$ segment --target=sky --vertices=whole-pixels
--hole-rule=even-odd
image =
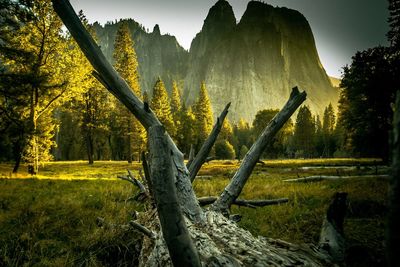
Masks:
[[[387,45],[386,34],[388,30],[387,20],[388,16],[387,5],[387,0],[265,0],[263,1],[274,6],[282,6],[298,10],[307,18],[313,32],[321,62],[328,74],[335,77],[341,77],[342,67],[351,63],[351,58],[356,52],[379,45]],[[69,0],[76,11],[83,10],[90,23],[97,21],[102,24],[122,18],[131,18],[152,31],[155,24],[159,24],[162,35],[167,33],[176,37],[181,46],[189,50],[191,41],[200,30],[211,6],[215,4],[217,0],[122,0]],[[237,21],[239,21],[245,10],[249,0],[228,0],[234,11]]]

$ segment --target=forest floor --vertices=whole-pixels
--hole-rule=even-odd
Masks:
[[[73,162],[51,162],[42,167],[39,174],[33,177],[26,173],[27,167],[23,165],[18,175],[11,174],[12,166],[8,164],[0,164],[0,266],[122,266],[135,265],[139,249],[138,241],[141,237],[133,231],[117,228],[113,229],[101,228],[96,225],[96,217],[102,217],[108,222],[118,224],[127,224],[131,219],[133,211],[143,211],[143,206],[130,199],[137,190],[130,184],[115,177],[120,174],[125,175],[128,168],[136,175],[141,167],[139,163],[130,164],[123,162],[96,162],[92,167],[82,160]],[[349,204],[344,226],[348,249],[348,266],[384,266],[384,239],[385,219],[387,208],[387,195],[388,179],[376,177],[347,179],[304,183],[287,183],[282,180],[313,175],[337,175],[388,174],[388,168],[375,159],[312,159],[308,160],[269,160],[257,165],[239,198],[248,199],[264,199],[289,198],[289,203],[255,209],[232,207],[232,213],[243,215],[240,225],[254,234],[280,239],[295,243],[317,243],[323,218],[331,198],[335,192],[347,192]],[[213,161],[204,165],[194,185],[197,196],[218,196],[233,175],[239,165],[238,161]]]

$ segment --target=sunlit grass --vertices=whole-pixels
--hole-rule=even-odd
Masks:
[[[124,162],[96,162],[91,166],[84,161],[52,162],[45,164],[35,178],[25,172],[26,166],[21,167],[22,172],[16,176],[10,175],[12,164],[0,164],[0,177],[5,178],[0,180],[0,266],[38,265],[43,266],[73,266],[134,265],[138,253],[137,240],[140,236],[133,232],[112,231],[97,227],[95,222],[97,217],[102,217],[111,223],[124,224],[130,220],[133,211],[144,208],[129,199],[136,192],[131,184],[115,179],[118,174],[126,174],[126,169],[131,169],[136,175],[141,166],[138,162],[131,164]],[[246,199],[262,199],[289,198],[289,203],[256,209],[232,207],[232,213],[244,215],[240,225],[256,235],[261,235],[297,243],[317,243],[321,224],[332,195],[336,192],[349,192],[349,209],[345,223],[346,238],[350,249],[362,254],[373,255],[368,260],[376,264],[383,259],[384,222],[387,206],[386,200],[388,180],[383,178],[351,179],[310,183],[287,183],[282,180],[313,175],[341,175],[387,173],[387,167],[383,166],[374,167],[379,161],[372,159],[316,159],[312,160],[281,160],[265,161],[265,165],[258,164],[245,187],[240,197]],[[194,186],[197,196],[218,196],[235,172],[239,165],[239,161],[214,161],[204,165],[199,174],[204,177],[195,180]],[[304,166],[326,166],[329,168],[301,168]],[[344,165],[349,166],[355,165],[355,168],[331,168]]]

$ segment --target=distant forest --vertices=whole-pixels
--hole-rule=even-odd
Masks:
[[[134,116],[108,92],[98,80],[91,66],[67,32],[63,32],[62,23],[52,9],[51,1],[1,1],[1,16],[0,33],[0,162],[15,162],[14,172],[18,170],[19,164],[25,162],[33,166],[36,172],[42,162],[53,160],[88,160],[90,164],[97,160],[139,160],[141,152],[146,150],[146,133]],[[293,121],[289,121],[277,135],[273,143],[264,153],[265,158],[358,157],[378,157],[388,160],[389,140],[396,89],[400,89],[399,60],[399,7],[392,3],[390,7],[390,18],[389,47],[375,47],[354,54],[351,65],[343,67],[340,98],[337,113],[332,105],[326,106],[323,116],[312,114],[307,106],[302,106]],[[152,109],[187,157],[191,148],[196,152],[209,134],[214,123],[213,119],[220,111],[212,111],[206,84],[199,84],[200,92],[197,101],[191,106],[186,106],[182,101],[178,82],[174,82],[169,96],[162,80],[158,79],[153,88],[153,94],[149,95],[140,88],[137,58],[127,24],[122,23],[117,33],[113,57],[115,68],[140,98]],[[260,110],[252,122],[242,120],[232,123],[226,119],[212,156],[218,159],[241,159],[250,148],[256,137],[279,110]],[[81,20],[91,33],[95,35],[92,27],[80,11]]]

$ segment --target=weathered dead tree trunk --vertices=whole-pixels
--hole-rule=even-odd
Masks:
[[[132,90],[107,61],[99,48],[82,24],[67,0],[52,0],[54,8],[96,71],[94,74],[102,84],[122,102],[136,117],[149,133],[150,167],[144,159],[144,169],[149,188],[157,207],[158,217],[155,210],[150,210],[138,216],[137,221],[129,223],[130,227],[144,234],[141,255],[139,260],[140,266],[201,266],[330,266],[334,260],[327,252],[314,246],[296,245],[277,240],[254,236],[223,215],[235,201],[239,195],[263,151],[275,135],[306,97],[305,92],[301,93],[295,87],[285,106],[273,119],[246,155],[239,169],[228,186],[214,204],[212,209],[205,212],[201,209],[193,190],[189,172],[183,161],[183,155],[163,128],[153,112],[134,95]],[[199,153],[198,163],[193,168],[193,172],[199,169],[204,162],[203,158],[218,133],[218,122],[215,128],[216,135],[210,137],[204,153]],[[222,124],[222,119],[218,121]]]
[[[181,211],[177,197],[172,163],[171,152],[167,141],[167,137],[163,126],[151,126],[148,131],[150,155],[150,176],[153,187],[153,196],[155,200],[163,236],[168,248],[171,259],[175,266],[201,266],[198,254],[189,235],[183,215]]]
[[[306,100],[306,93],[304,92],[300,93],[297,87],[294,87],[289,99],[283,108],[269,123],[245,156],[239,168],[228,185],[218,199],[212,206],[214,210],[223,212],[224,214],[228,214],[229,208],[237,197],[238,197],[265,149],[272,142],[275,135],[282,127],[299,106]]]
[[[319,244],[319,248],[327,253],[332,257],[333,261],[340,265],[344,264],[345,256],[345,242],[343,230],[343,224],[347,208],[347,193],[336,193],[333,197],[333,199],[328,209],[325,219],[324,219],[321,231]]]
[[[119,99],[147,130],[152,126],[159,126],[161,124],[153,112],[134,95],[133,91],[125,81],[124,81],[107,60],[101,50],[92,37],[87,31],[74,11],[68,0],[52,0],[53,6],[55,10],[95,70],[94,75],[113,95]],[[169,136],[167,138],[172,154],[174,165],[174,172],[177,180],[176,184],[179,201],[185,215],[193,221],[200,222],[204,220],[204,214],[198,203],[191,184],[188,171],[184,163],[183,155]]]
[[[393,129],[391,142],[392,144],[392,167],[390,183],[389,190],[389,210],[388,215],[386,239],[387,245],[387,254],[388,266],[394,267],[396,266],[400,266],[400,196],[400,90],[397,93],[394,116],[393,121]]]
[[[220,132],[225,118],[228,112],[231,103],[228,103],[218,118],[210,134],[203,144],[196,156],[190,164],[188,162],[188,167],[190,174],[190,179],[192,183],[201,167],[206,161],[209,154]]]

